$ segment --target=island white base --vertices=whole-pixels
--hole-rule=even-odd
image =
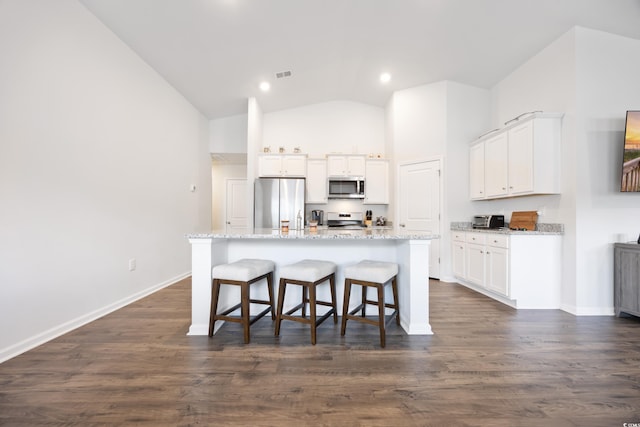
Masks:
[[[198,237],[189,239],[192,246],[192,322],[187,335],[207,335],[210,309],[211,287],[211,271],[213,266],[246,258],[257,258],[270,259],[276,263],[274,289],[277,295],[277,286],[279,279],[279,267],[304,259],[320,259],[335,262],[338,266],[336,280],[338,312],[342,313],[344,283],[343,266],[354,264],[364,259],[395,262],[399,264],[398,285],[401,327],[410,335],[427,335],[432,334],[429,318],[429,254],[430,240],[358,239],[320,239],[316,240],[292,239],[229,238],[223,239]],[[226,286],[221,289],[219,309],[230,307],[239,301],[239,293],[232,287]],[[285,308],[292,307],[299,302],[300,294],[295,292],[286,292]],[[250,291],[258,298],[267,298],[267,293],[263,286],[256,286]],[[329,300],[329,291],[321,287],[317,298]],[[357,305],[355,295],[359,295],[357,288],[352,293],[351,309]],[[388,300],[391,294],[385,296]]]

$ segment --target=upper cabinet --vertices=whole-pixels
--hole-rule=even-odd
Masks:
[[[291,155],[269,154],[267,155],[260,155],[258,158],[258,175],[261,177],[306,177],[307,159],[306,155]]]
[[[536,113],[512,122],[505,128],[473,143],[470,149],[470,198],[474,200],[522,196],[536,194],[560,194],[560,168],[561,114]]]
[[[306,198],[307,198],[306,202],[314,204],[325,204],[328,202],[327,193],[327,161],[324,159],[309,159],[307,162],[307,174],[306,185],[307,191]]]
[[[363,203],[366,204],[389,204],[389,164],[388,160],[376,159],[374,160],[366,160],[365,169],[365,197]]]
[[[365,155],[327,155],[327,173],[329,177],[335,176],[340,177],[351,176],[364,177],[366,172],[365,161]]]

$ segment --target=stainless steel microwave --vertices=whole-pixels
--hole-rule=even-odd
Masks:
[[[365,185],[363,177],[342,177],[338,178],[328,178],[328,199],[364,199],[365,193]]]

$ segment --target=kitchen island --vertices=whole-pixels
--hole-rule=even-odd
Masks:
[[[279,279],[279,267],[304,259],[319,259],[335,262],[338,267],[336,278],[338,312],[342,313],[344,275],[343,267],[366,259],[395,262],[399,264],[398,284],[401,326],[410,335],[425,335],[432,334],[429,318],[429,255],[430,241],[439,236],[424,232],[384,228],[370,228],[358,230],[322,229],[312,232],[308,230],[292,230],[288,232],[266,229],[246,231],[200,233],[187,235],[192,247],[192,322],[187,335],[208,335],[208,329],[211,292],[211,270],[216,265],[231,262],[244,258],[259,258],[272,260],[277,265],[274,277],[274,288],[276,292]],[[219,310],[232,306],[240,300],[236,290],[223,287],[220,297]],[[284,308],[295,306],[301,296],[287,292]],[[252,293],[257,298],[266,298],[266,290],[262,287],[254,287]],[[324,295],[319,293],[318,298],[323,299]],[[353,295],[351,304],[356,305]]]

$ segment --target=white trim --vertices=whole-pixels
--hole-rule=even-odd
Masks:
[[[83,315],[38,334],[1,350],[0,351],[0,364],[27,351],[87,324],[145,297],[157,291],[173,284],[190,276],[191,272],[189,271],[166,281],[150,287],[106,306]]]

